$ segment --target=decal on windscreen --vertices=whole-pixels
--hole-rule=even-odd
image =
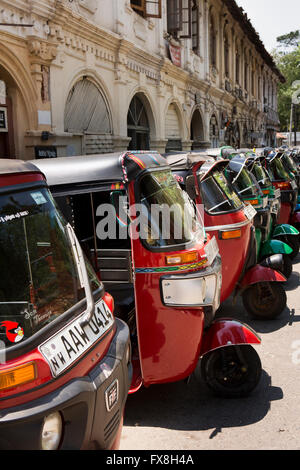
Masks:
[[[46,199],[41,192],[33,192],[35,193],[30,193],[35,202],[39,205],[47,203],[47,201]]]
[[[1,327],[5,328],[5,330],[6,336],[9,341],[13,343],[16,343],[22,340],[24,336],[24,331],[23,329],[17,322],[13,321],[3,321],[0,325]]]
[[[27,211],[21,211],[14,214],[9,214],[0,216],[0,223],[5,223],[14,220],[19,219],[23,217],[25,217],[29,215],[29,212]]]

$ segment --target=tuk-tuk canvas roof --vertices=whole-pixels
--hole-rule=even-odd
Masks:
[[[65,186],[75,184],[93,183],[94,182],[108,184],[106,183],[124,182],[135,178],[138,174],[146,169],[156,168],[160,166],[164,167],[167,166],[167,160],[155,151],[146,151],[142,152],[134,151],[126,151],[122,153],[117,153],[68,157],[63,157],[52,159],[44,159],[31,161],[45,174],[49,186]]]
[[[86,156],[64,157],[52,159],[41,159],[32,161],[32,163],[42,171],[46,177],[49,186],[54,186],[99,181],[113,181],[111,182],[123,181],[124,177],[120,160],[120,153],[113,153],[94,156]]]
[[[6,174],[26,173],[30,172],[35,173],[40,170],[38,170],[32,163],[25,161],[21,160],[9,159],[0,159],[0,174],[2,175]]]
[[[193,163],[203,162],[204,165],[199,169],[201,175],[201,179],[204,179],[211,171],[217,167],[223,169],[228,165],[229,161],[221,158],[216,160],[210,156],[205,153],[199,152],[201,153],[196,152],[190,153],[171,155],[167,155],[167,161],[171,168],[176,170],[183,169],[191,169]]]

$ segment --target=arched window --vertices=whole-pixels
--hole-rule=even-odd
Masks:
[[[229,44],[228,35],[225,31],[224,36],[224,60],[225,76],[228,77],[229,77]]]
[[[197,54],[199,53],[199,40],[200,36],[199,25],[199,8],[196,0],[193,0],[192,3],[191,17],[191,21],[192,47],[193,51]]]
[[[127,116],[127,121],[128,137],[131,137],[131,142],[129,143],[128,150],[150,150],[150,128],[147,113],[145,109],[143,101],[141,100],[139,96],[135,95],[132,100],[130,104]]]
[[[236,83],[239,84],[240,84],[240,52],[237,46],[236,51],[236,59],[235,63],[236,69]]]
[[[216,56],[217,52],[216,47],[217,41],[216,36],[217,32],[216,31],[214,18],[212,14],[210,14],[210,62],[213,67],[216,67],[217,58]]]
[[[100,91],[92,81],[85,77],[75,84],[71,90],[68,96],[65,108],[64,127],[66,132],[76,132],[94,134],[110,134],[112,131],[110,118],[106,102]]]
[[[246,51],[245,50],[244,57],[244,87],[247,92],[248,90],[248,59]]]

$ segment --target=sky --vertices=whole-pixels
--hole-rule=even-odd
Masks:
[[[244,9],[253,26],[258,33],[267,51],[270,52],[277,46],[276,39],[277,37],[292,31],[300,30],[300,0],[236,0],[237,4]]]

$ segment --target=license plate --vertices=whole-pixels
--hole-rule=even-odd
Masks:
[[[295,181],[293,180],[291,180],[291,185],[292,189],[296,189],[297,187],[297,185]]]
[[[252,220],[255,216],[257,212],[252,205],[248,204],[244,209],[244,215],[250,220]]]
[[[115,379],[114,381],[108,388],[105,392],[105,400],[107,411],[111,411],[117,403],[118,402],[119,392],[119,384],[118,379]]]
[[[86,326],[81,327],[80,322],[85,312],[53,336],[39,347],[39,350],[48,363],[50,367],[53,376],[56,377],[59,375],[73,363],[78,360],[81,356],[99,340],[104,333],[110,329],[114,322],[112,314],[103,300],[99,300],[95,305],[95,310],[91,320]]]
[[[217,242],[215,236],[213,236],[213,237],[207,244],[204,249],[205,249],[206,256],[208,260],[209,264],[213,264],[212,263],[216,257],[219,252],[219,250]]]
[[[281,195],[281,190],[278,188],[277,187],[274,191],[274,198],[279,199]]]
[[[279,203],[275,202],[277,203],[273,203],[271,207],[271,213],[273,214],[277,214],[279,210]]]

